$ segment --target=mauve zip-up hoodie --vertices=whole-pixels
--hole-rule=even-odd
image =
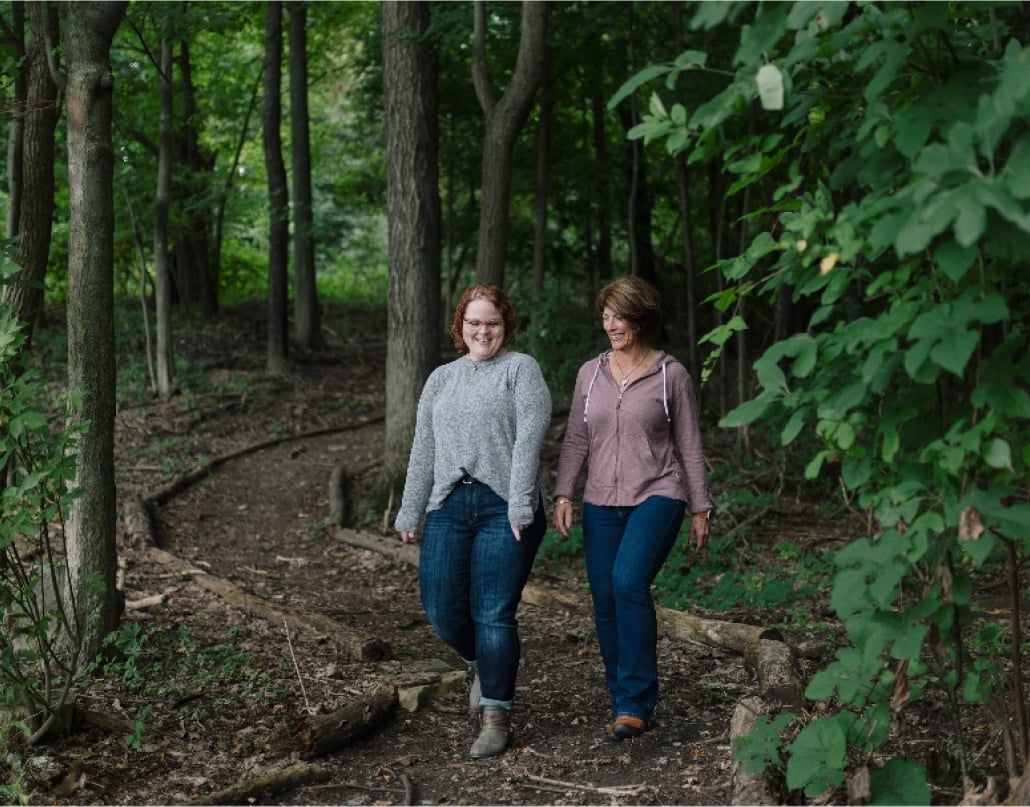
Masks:
[[[599,506],[635,506],[654,494],[686,502],[690,512],[708,511],[712,506],[707,483],[707,471],[700,432],[694,385],[686,369],[679,361],[660,350],[654,364],[621,392],[609,366],[610,350],[583,364],[578,373],[567,426],[559,460],[555,496],[573,497],[577,481],[585,465],[588,472],[583,501]]]

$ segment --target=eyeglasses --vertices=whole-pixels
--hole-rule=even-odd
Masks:
[[[504,324],[502,320],[491,320],[483,321],[475,319],[470,320],[470,319],[463,318],[464,323],[473,330],[478,330],[481,326],[485,326],[488,331],[495,331],[501,328]]]

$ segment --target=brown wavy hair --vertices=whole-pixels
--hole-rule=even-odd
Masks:
[[[487,300],[499,311],[504,324],[504,348],[510,348],[515,344],[517,323],[517,317],[513,306],[502,289],[492,284],[478,283],[469,288],[462,294],[457,303],[451,319],[449,334],[457,351],[462,354],[468,350],[463,338],[464,315],[468,306],[472,301],[480,299]]]
[[[638,276],[629,275],[615,279],[602,288],[597,295],[595,303],[598,312],[603,314],[605,308],[609,308],[615,314],[628,322],[641,339],[650,344],[660,335],[662,322],[660,294],[652,285]]]

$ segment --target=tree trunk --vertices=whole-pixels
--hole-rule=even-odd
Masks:
[[[180,188],[177,198],[181,198],[188,217],[187,232],[175,235],[177,263],[184,260],[190,265],[194,295],[188,302],[198,304],[205,315],[212,315],[217,312],[219,303],[217,281],[212,268],[210,245],[212,236],[211,209],[208,205],[197,206],[194,202],[194,195],[202,192],[208,185],[208,178],[215,166],[214,157],[201,147],[199,136],[199,113],[196,101],[196,91],[193,83],[190,50],[188,37],[179,41],[178,64],[182,99],[183,121],[181,129],[179,165],[185,170],[186,184]]]
[[[553,120],[553,102],[550,86],[550,68],[549,51],[545,43],[540,116],[537,134],[537,148],[534,243],[533,276],[533,286],[535,291],[539,292],[543,290],[546,277],[547,232],[548,212],[548,183],[550,167],[551,136]]]
[[[390,2],[381,4],[386,134],[389,276],[387,338],[385,448],[377,499],[384,504],[402,484],[414,429],[418,398],[424,382],[439,358],[440,304],[440,222],[441,212],[438,183],[438,134],[437,63],[430,43],[424,38],[430,21],[429,5],[422,2]]]
[[[536,92],[543,74],[547,36],[548,4],[539,0],[523,0],[519,46],[515,67],[507,87],[499,100],[495,100],[490,88],[486,60],[486,10],[484,0],[476,0],[474,9],[473,79],[480,105],[485,115],[480,220],[476,261],[476,277],[478,281],[503,286],[509,234],[510,187],[514,146],[531,109]]]
[[[173,112],[173,91],[172,82],[173,56],[171,42],[166,30],[161,39],[159,64],[160,132],[157,183],[155,202],[153,242],[155,267],[156,327],[157,354],[156,359],[158,396],[163,400],[171,399],[176,387],[171,316],[172,302],[172,282],[169,246],[169,216],[172,182],[173,138],[172,120]],[[171,21],[166,16],[163,24],[170,27]]]
[[[307,17],[305,0],[294,0],[289,5],[290,31],[289,65],[294,226],[294,330],[295,340],[301,348],[316,349],[322,346],[321,327],[316,280],[313,222],[312,174],[308,108]]]
[[[283,375],[288,369],[288,282],[289,232],[287,179],[282,155],[281,130],[282,0],[270,0],[265,6],[265,57],[263,115],[264,151],[268,183],[269,208],[268,305],[267,332],[267,372],[271,375]]]
[[[16,316],[27,324],[27,335],[31,340],[32,330],[43,304],[43,287],[51,243],[55,189],[54,161],[55,157],[55,132],[59,114],[58,91],[48,63],[47,41],[56,42],[58,34],[57,14],[53,6],[41,3],[28,3],[30,38],[27,51],[28,73],[22,145],[22,182],[20,210],[18,217],[21,249],[19,282],[3,286],[3,301],[13,307]],[[22,350],[28,349],[28,340]]]
[[[689,168],[684,154],[677,156],[677,171],[679,188],[680,216],[683,244],[684,281],[681,285],[683,297],[683,309],[686,313],[687,341],[687,349],[688,353],[687,364],[690,375],[695,381],[695,386],[700,390],[700,381],[697,345],[698,319],[696,292],[696,263],[694,250]]]
[[[7,172],[8,203],[6,225],[6,238],[11,239],[16,238],[20,231],[19,221],[22,189],[23,189],[23,145],[29,65],[28,61],[24,59],[26,55],[25,40],[25,11],[26,3],[22,0],[15,0],[11,3],[10,50],[20,58],[24,60],[14,75],[14,107],[8,126]]]
[[[69,387],[79,395],[79,405],[69,410],[71,424],[88,424],[88,429],[80,436],[75,461],[75,484],[82,494],[72,502],[67,529],[69,581],[81,640],[79,660],[91,660],[101,651],[103,638],[118,624],[116,580],[116,505],[114,467],[115,374],[113,304],[113,236],[114,226],[112,122],[113,78],[110,61],[110,44],[127,7],[125,2],[77,2],[68,5],[65,51],[69,67],[67,72],[69,223],[68,248],[68,297],[67,310]]]
[[[609,202],[610,190],[608,177],[610,169],[607,148],[605,125],[605,105],[599,88],[595,88],[591,96],[593,131],[594,157],[596,165],[598,234],[596,270],[593,284],[595,288],[600,286],[602,281],[613,278],[611,224],[609,216]]]

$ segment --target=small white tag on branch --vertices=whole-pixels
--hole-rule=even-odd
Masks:
[[[758,71],[756,78],[761,104],[764,110],[779,110],[783,109],[784,97],[783,77],[780,70],[773,64],[765,64]]]

